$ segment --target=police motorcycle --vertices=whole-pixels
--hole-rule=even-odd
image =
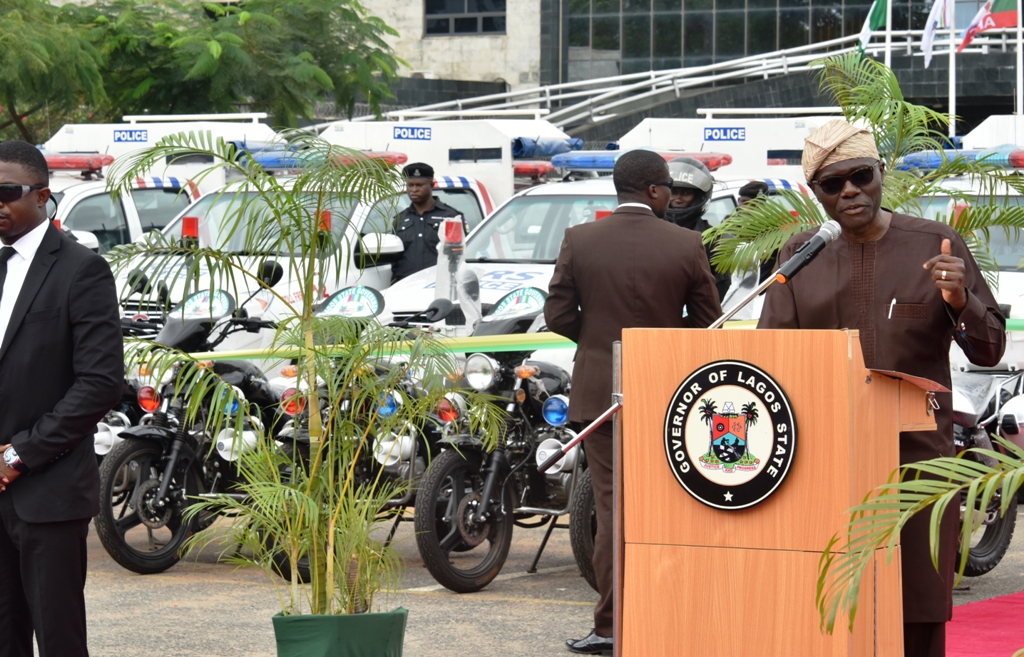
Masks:
[[[143,386],[141,374],[137,369],[131,369],[126,365],[121,397],[117,404],[97,424],[94,434],[94,448],[98,463],[116,445],[123,440],[118,434],[125,429],[137,425],[144,413],[138,403],[137,399],[138,391]],[[122,335],[126,338],[154,339],[163,327],[163,315],[152,317],[141,313],[130,317],[123,317],[121,321]],[[148,291],[150,282],[143,272],[136,270],[129,274],[129,285],[127,296]],[[166,284],[161,282],[159,290],[160,305],[165,307],[167,288]]]
[[[952,371],[954,445],[957,455],[973,447],[1006,452],[1001,446],[992,444],[990,435],[998,435],[1020,446],[1024,446],[1024,372],[961,372]],[[978,523],[972,534],[964,575],[974,577],[981,576],[997,566],[1007,551],[1014,533],[1018,502],[1017,496],[1012,500],[1005,515],[1000,515],[1001,496],[997,491],[985,513],[976,515]],[[991,458],[969,452],[964,458],[984,462]],[[961,520],[965,509],[962,505]]]
[[[441,453],[435,456],[417,492],[415,522],[417,544],[424,563],[436,581],[452,591],[463,593],[481,590],[498,575],[508,555],[514,526],[529,528],[548,526],[547,532],[528,572],[533,572],[559,517],[570,513],[579,481],[586,476],[586,463],[582,451],[577,446],[556,467],[542,475],[537,467],[576,435],[567,425],[570,375],[556,365],[529,359],[529,352],[471,353],[464,365],[464,385],[493,397],[491,403],[506,417],[498,448],[487,454],[480,436],[470,432],[465,398],[458,392],[448,393],[439,406],[437,415],[445,424]],[[535,332],[543,327],[543,306],[547,293],[529,286],[509,292],[477,323],[472,336],[496,336]]]
[[[412,505],[418,485],[432,457],[440,451],[441,423],[432,413],[414,425],[407,423],[400,427],[380,426],[374,429],[372,449],[362,453],[353,468],[357,482],[369,482],[378,478],[404,484],[397,489],[405,491],[388,501],[387,507],[396,511],[387,542],[392,539],[399,525],[406,517],[400,510]],[[273,388],[281,390],[281,412],[286,419],[276,437],[285,452],[302,460],[309,458],[308,410],[302,400],[307,387],[305,381],[298,378],[298,366],[293,363],[281,368],[280,375],[269,382]],[[389,391],[375,408],[366,409],[366,416],[376,415],[385,420],[395,415],[400,405],[425,396],[422,383],[404,363],[382,359],[374,364],[376,376],[395,380]],[[338,291],[320,304],[316,314],[322,317],[329,316],[360,320],[374,319],[384,309],[384,299],[378,290],[365,286],[352,286]],[[419,325],[426,325],[443,320],[453,308],[447,299],[434,300],[423,312],[387,325],[394,328],[408,328]],[[319,380],[321,422],[327,423],[333,413],[332,405],[339,401],[331,398],[327,381]],[[273,557],[279,575],[286,580],[291,580],[291,566],[285,555],[275,553]],[[298,577],[301,582],[309,582],[309,570],[304,559],[300,559]],[[343,395],[340,404],[347,405],[352,402],[348,395]]]
[[[243,451],[253,448],[263,435],[272,435],[279,418],[280,399],[258,367],[246,361],[221,361],[197,364],[185,361],[159,374],[160,380],[138,388],[137,403],[145,413],[136,425],[120,432],[121,441],[110,449],[100,465],[100,511],[95,521],[98,536],[109,555],[126,569],[142,574],[160,573],[177,563],[181,547],[191,534],[205,528],[215,519],[209,515],[186,521],[184,514],[192,496],[230,491],[236,477],[235,463]],[[244,309],[237,309],[232,295],[222,290],[206,290],[192,294],[168,314],[153,342],[187,352],[213,350],[232,333],[274,328],[269,321],[247,317]],[[191,367],[208,367],[225,386],[198,390],[191,382]],[[282,276],[280,264],[267,260],[261,276],[269,284]],[[186,413],[191,395],[198,392],[209,396],[194,418]],[[242,418],[236,417],[244,401],[250,413]],[[226,394],[222,387],[229,386],[234,394]]]

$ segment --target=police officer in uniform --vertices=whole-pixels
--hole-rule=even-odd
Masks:
[[[438,232],[440,224],[447,218],[460,216],[458,211],[443,203],[432,195],[434,172],[431,166],[424,163],[412,163],[403,168],[403,175],[406,179],[406,189],[412,204],[395,218],[394,232],[402,239],[404,246],[404,253],[401,259],[392,266],[393,280],[397,281],[423,269],[437,264],[437,248],[440,240]],[[468,230],[463,219],[463,230]]]

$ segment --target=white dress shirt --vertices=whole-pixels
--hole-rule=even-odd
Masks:
[[[3,291],[0,297],[0,345],[2,345],[16,303],[31,263],[42,241],[44,235],[50,222],[45,220],[21,237],[12,246],[16,252],[7,262],[7,274],[3,284]]]
[[[632,207],[644,209],[653,212],[652,208],[649,205],[637,202],[628,202],[617,205],[616,211],[625,208],[630,208]]]

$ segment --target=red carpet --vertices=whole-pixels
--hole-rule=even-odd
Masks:
[[[1018,650],[1024,648],[1024,592],[971,603],[954,607],[952,621],[947,624],[947,657],[1010,657]]]

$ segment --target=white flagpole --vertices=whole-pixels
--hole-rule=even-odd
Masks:
[[[885,41],[884,62],[887,67],[891,67],[892,43],[892,6],[893,0],[886,0],[886,16]],[[1018,0],[1018,7],[1019,5],[1022,0]]]
[[[1024,109],[1024,36],[1022,36],[1022,0],[1018,0],[1017,5],[1016,53],[1016,112],[1020,117]]]
[[[949,117],[949,137],[956,137],[956,61],[955,57],[956,53],[955,6],[955,0],[946,0],[946,11],[947,23],[949,27],[949,68],[948,91]]]

